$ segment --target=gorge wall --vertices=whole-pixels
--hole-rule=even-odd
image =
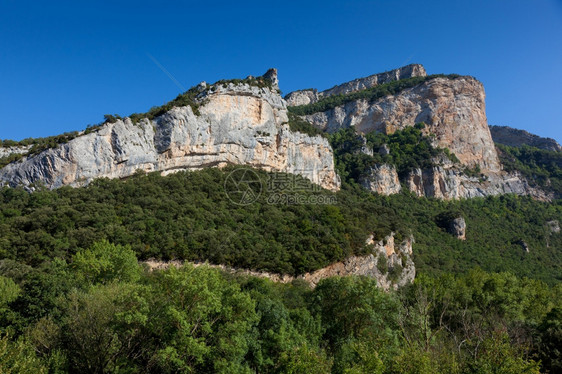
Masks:
[[[431,137],[433,146],[450,150],[461,163],[455,164],[443,159],[433,160],[434,167],[427,169],[414,169],[400,181],[396,172],[391,165],[379,165],[369,170],[366,177],[359,181],[366,188],[381,194],[399,193],[403,184],[417,195],[445,199],[469,198],[510,193],[532,196],[542,200],[549,200],[553,196],[533,186],[520,175],[515,173],[509,174],[503,171],[487,121],[485,109],[485,92],[482,83],[470,76],[429,76],[419,84],[376,99],[361,99],[351,100],[327,110],[300,116],[320,130],[332,133],[344,128],[352,127],[360,134],[376,131],[390,134],[421,122],[425,123],[424,133]],[[400,79],[426,76],[425,69],[420,65],[411,65],[385,74],[385,79],[374,79],[377,75],[343,84],[322,92],[311,90],[299,91],[286,95],[287,102],[295,106],[312,104],[331,94],[348,94]],[[472,176],[466,173],[466,169],[479,170]]]
[[[177,171],[232,164],[258,167],[266,170],[298,174],[327,189],[334,190],[339,189],[339,180],[335,171],[332,150],[327,140],[319,136],[314,137],[290,131],[287,121],[287,107],[278,90],[276,70],[271,69],[261,80],[268,79],[270,86],[258,86],[243,82],[228,82],[209,86],[204,83],[197,87],[200,91],[196,98],[199,113],[195,114],[191,106],[176,107],[152,120],[145,118],[134,124],[129,117],[112,123],[107,123],[94,132],[81,135],[66,143],[10,164],[0,170],[0,182],[4,184],[30,186],[37,183],[53,188],[67,185],[82,186],[99,177],[120,178],[129,176],[140,170],[147,172],[156,171],[164,174]]]

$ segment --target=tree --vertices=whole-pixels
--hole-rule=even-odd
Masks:
[[[95,243],[87,250],[78,252],[73,258],[71,265],[78,277],[82,278],[89,284],[94,284],[99,283],[106,284],[111,281],[126,282],[135,282],[140,278],[141,270],[135,254],[129,246],[114,245],[105,240]]]

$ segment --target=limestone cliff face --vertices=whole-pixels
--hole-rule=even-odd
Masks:
[[[363,256],[352,256],[341,262],[337,262],[319,270],[296,277],[288,275],[231,268],[223,265],[214,265],[206,263],[194,263],[195,267],[203,265],[221,269],[228,272],[270,279],[275,282],[288,283],[298,279],[304,280],[314,287],[323,279],[335,276],[364,276],[376,279],[378,286],[385,290],[394,289],[404,286],[413,282],[416,273],[412,250],[413,238],[407,238],[399,244],[395,244],[395,234],[393,233],[380,242],[374,242],[372,236],[366,243],[372,245],[372,250],[370,254]],[[159,270],[174,266],[178,267],[183,265],[180,261],[168,262],[151,260],[144,263],[152,270]]]
[[[271,171],[279,171],[298,174],[327,189],[334,190],[339,189],[339,180],[335,172],[332,150],[327,140],[319,136],[315,137],[289,131],[286,104],[278,93],[276,71],[270,71],[268,77],[273,83],[272,89],[243,84],[230,83],[211,86],[201,85],[199,115],[195,114],[190,106],[174,108],[153,120],[143,119],[135,124],[128,118],[107,124],[95,132],[80,136],[58,147],[8,165],[0,170],[0,182],[11,185],[30,185],[39,181],[51,189],[66,185],[82,186],[99,177],[122,178],[134,174],[137,170],[161,172],[165,174],[170,172],[231,164],[252,166]]]
[[[401,186],[396,168],[394,166],[386,164],[376,165],[367,171],[367,175],[359,180],[359,183],[368,190],[384,195],[389,195],[399,193],[401,190]]]
[[[413,192],[420,197],[432,197],[446,200],[468,198],[491,196],[506,194],[528,195],[543,201],[548,201],[554,198],[553,193],[548,193],[538,188],[531,186],[525,178],[518,174],[496,173],[489,173],[480,177],[473,177],[467,176],[460,168],[437,166],[429,169],[414,169],[407,177],[405,182],[409,190]]]
[[[372,75],[367,77],[361,78],[339,85],[327,90],[319,92],[314,89],[296,91],[288,94],[285,98],[289,106],[295,106],[311,104],[316,102],[323,98],[334,95],[345,94],[370,88],[382,84],[397,80],[413,77],[423,77],[427,75],[424,67],[419,64],[413,64],[386,72]]]
[[[519,147],[525,145],[527,145],[551,151],[562,151],[562,146],[555,140],[551,138],[544,138],[530,133],[526,131],[513,128],[506,126],[490,126],[490,129],[493,140],[497,143],[506,145]]]
[[[419,196],[433,197],[443,199],[458,199],[510,193],[529,195],[542,200],[550,200],[552,196],[532,186],[520,175],[506,173],[502,169],[487,121],[485,110],[485,92],[482,84],[472,77],[462,76],[453,78],[437,76],[415,86],[373,101],[362,99],[349,102],[326,111],[303,116],[303,118],[318,128],[328,132],[334,132],[342,128],[353,127],[360,133],[379,131],[389,134],[421,122],[427,124],[423,132],[433,137],[434,146],[449,149],[459,159],[460,164],[436,162],[434,167],[427,169],[414,169],[400,182],[388,165],[379,165],[368,171],[360,183],[369,190],[383,194],[399,193],[401,183]],[[304,105],[310,95],[310,103],[329,94],[310,91],[301,91],[287,96],[293,105]],[[366,88],[370,85],[357,80],[338,86],[331,90],[335,93],[346,93]],[[505,129],[493,129],[497,137],[501,137],[503,142],[515,142],[512,130],[507,137]],[[557,148],[550,142],[538,142],[537,137],[526,136],[524,142]],[[482,173],[476,178],[467,176],[463,169],[477,167]],[[418,68],[408,75],[425,75],[425,70]],[[523,142],[521,133],[517,133],[517,141]]]
[[[367,175],[359,181],[362,186],[373,192],[385,195],[397,194],[401,191],[402,185],[419,197],[429,197],[447,200],[466,198],[483,197],[491,195],[512,194],[532,196],[536,199],[546,201],[554,199],[554,195],[532,186],[521,176],[517,174],[509,174],[504,172],[483,174],[477,177],[468,176],[459,166],[440,158],[439,160],[434,160],[436,166],[425,169],[416,168],[412,170],[400,181],[393,166],[384,164],[375,166],[367,171]]]
[[[31,145],[27,145],[29,146],[18,146],[4,147],[0,147],[0,158],[8,156],[12,154],[25,154],[31,149]]]
[[[425,131],[435,135],[435,145],[444,148],[448,148],[458,157],[462,164],[471,167],[477,165],[485,172],[500,172],[500,164],[488,126],[485,111],[485,95],[483,85],[473,77],[460,77],[453,79],[437,77],[414,87],[402,91],[395,95],[386,96],[371,103],[366,100],[353,101],[330,110],[305,116],[304,118],[318,128],[331,132],[347,127],[354,127],[360,132],[382,131],[388,134],[423,121],[427,124]]]

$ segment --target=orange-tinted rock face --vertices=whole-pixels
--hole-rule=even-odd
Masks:
[[[448,148],[458,157],[462,164],[472,167],[478,164],[483,172],[498,172],[501,168],[487,122],[485,110],[485,95],[483,85],[473,77],[460,77],[453,79],[439,77],[427,81],[413,88],[406,89],[395,95],[386,96],[371,103],[366,100],[357,100],[332,109],[328,111],[305,116],[307,120],[320,129],[332,132],[344,127],[354,126],[359,132],[382,131],[388,133],[422,122],[427,124],[425,131],[435,135],[435,145],[444,148]]]

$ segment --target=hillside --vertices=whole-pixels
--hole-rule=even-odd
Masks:
[[[281,97],[275,69],[262,76],[200,84],[163,106],[129,116],[107,115],[105,122],[82,131],[48,138],[1,142],[0,163],[0,372],[17,367],[28,373],[216,372],[221,373],[486,373],[556,372],[562,368],[560,352],[562,279],[562,153],[522,144],[517,147],[494,143],[485,115],[485,96],[482,84],[470,76],[429,75],[417,64],[344,83],[325,91],[303,90]]]

